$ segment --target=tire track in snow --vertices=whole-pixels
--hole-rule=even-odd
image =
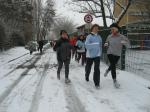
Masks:
[[[27,55],[28,54],[30,53],[26,53],[20,56],[10,60],[0,66],[1,67],[5,65],[18,59]]]
[[[69,112],[86,112],[85,109],[84,105],[83,105],[78,97],[73,85],[74,84],[67,84],[69,85],[65,85],[64,89],[66,97],[67,103],[68,103],[68,107],[67,107],[69,110]]]
[[[37,85],[36,89],[32,102],[29,112],[37,112],[39,103],[39,99],[40,99],[43,86],[43,85],[45,78],[47,75],[46,73],[49,67],[49,64],[45,64],[45,66],[43,70],[43,74],[42,72],[41,77]]]
[[[20,82],[24,79],[26,74],[31,70],[29,69],[26,70],[21,74],[19,78],[16,79],[16,81],[14,81],[14,83],[10,86],[9,87],[0,97],[0,112],[6,112],[6,108],[7,110],[6,106],[7,102],[6,104],[5,99],[7,99],[9,95]],[[34,65],[40,58],[41,57],[36,57],[36,58],[32,63],[31,65]],[[8,108],[8,105],[7,106]]]
[[[6,74],[1,77],[0,80],[3,79],[8,76],[12,73],[18,69],[16,68],[19,68],[29,62],[34,58],[36,57],[32,57],[31,59],[27,60],[23,63],[19,65],[12,70],[10,71]]]
[[[28,54],[30,53],[26,53],[16,58],[10,60],[6,63],[9,63],[18,59],[22,57],[27,55]]]
[[[39,99],[40,99],[43,86],[43,84],[46,76],[47,76],[46,72],[47,74],[48,69],[50,69],[54,67],[55,67],[52,63],[51,67],[49,63],[51,58],[50,59],[50,55],[49,58],[47,62],[45,63],[43,71],[41,74],[41,77],[37,85],[35,93],[33,97],[32,102],[30,107],[29,112],[37,112],[38,110],[39,103]]]

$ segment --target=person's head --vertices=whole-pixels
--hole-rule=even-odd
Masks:
[[[91,32],[96,33],[98,32],[100,27],[99,26],[98,24],[94,24],[91,28]]]
[[[68,35],[66,31],[65,30],[61,30],[60,32],[60,36],[63,38],[68,38]]]
[[[113,34],[117,34],[118,33],[120,28],[117,23],[114,23],[110,25],[111,33]]]
[[[79,37],[82,41],[84,39],[84,35],[80,35]]]

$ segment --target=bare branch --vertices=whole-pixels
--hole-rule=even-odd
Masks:
[[[116,1],[116,4],[121,7],[121,8],[125,10],[125,7],[123,5]]]
[[[122,11],[118,17],[116,21],[116,23],[119,23],[129,8],[131,4],[132,0],[129,0],[128,4],[127,5],[123,11],[122,9]]]

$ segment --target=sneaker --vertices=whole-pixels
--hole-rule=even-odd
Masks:
[[[71,82],[71,80],[67,78],[65,79],[65,83],[67,83],[67,84]]]
[[[57,79],[60,80],[60,74],[57,74]]]
[[[88,83],[89,79],[87,76],[85,79]]]
[[[117,80],[114,80],[114,86],[115,88],[119,88],[120,86],[120,85]]]
[[[107,69],[104,74],[104,77],[107,77],[109,70]]]

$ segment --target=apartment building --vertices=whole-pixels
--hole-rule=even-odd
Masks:
[[[150,9],[149,4],[150,6],[150,0],[132,0],[131,4],[127,12],[122,19],[119,24],[121,26],[127,26],[131,27],[132,26],[146,28],[150,28]],[[122,7],[128,6],[127,5],[127,4],[129,0],[115,0],[114,9],[114,16],[117,18],[123,9]]]

